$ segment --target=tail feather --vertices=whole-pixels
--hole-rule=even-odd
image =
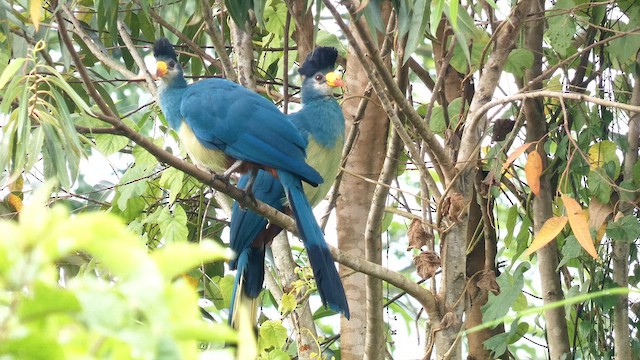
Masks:
[[[347,301],[343,286],[323,234],[313,214],[312,209],[303,191],[302,184],[300,178],[288,172],[278,170],[278,177],[284,188],[299,232],[307,251],[322,302],[324,306],[341,313],[348,319],[350,315]]]
[[[236,262],[237,266],[237,273],[235,279],[230,308],[229,309],[229,324],[235,328],[239,321],[236,317],[244,312],[239,311],[240,307],[248,309],[244,313],[251,314],[252,318],[250,322],[255,324],[255,318],[257,311],[257,298],[261,292],[264,279],[264,269],[265,247],[250,247],[241,253]]]

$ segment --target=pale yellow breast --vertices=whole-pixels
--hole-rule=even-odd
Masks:
[[[223,173],[227,168],[227,157],[222,151],[209,149],[200,144],[200,143],[191,129],[187,124],[183,122],[178,131],[178,135],[181,141],[181,144],[189,155],[191,159],[197,166],[206,168],[217,173]]]
[[[307,148],[307,163],[323,175],[324,182],[317,187],[313,187],[304,182],[304,190],[311,205],[315,206],[322,201],[331,188],[338,173],[339,169],[342,152],[342,141],[338,146],[328,149],[319,144],[311,138]]]

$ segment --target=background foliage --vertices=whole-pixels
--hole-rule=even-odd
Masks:
[[[258,91],[288,110],[297,108],[296,31],[307,31],[290,18],[289,2],[281,0],[225,1],[79,1],[1,0],[0,5],[0,211],[0,294],[0,354],[22,359],[141,358],[167,359],[230,355],[234,350],[221,350],[224,344],[254,337],[248,325],[237,334],[224,325],[233,279],[224,266],[228,202],[239,194],[206,184],[207,176],[182,161],[184,155],[154,100],[155,86],[147,72],[152,41],[162,35],[179,45],[179,59],[193,81],[226,73],[224,62],[234,51],[231,26],[250,21]],[[546,11],[530,14],[525,22],[544,21],[542,55],[528,47],[523,37],[517,37],[500,73],[494,98],[508,98],[492,105],[479,132],[476,188],[482,221],[473,224],[466,255],[470,255],[478,241],[493,239],[496,247],[494,276],[471,274],[487,297],[481,320],[505,324],[483,345],[495,357],[536,358],[549,341],[537,268],[536,250],[555,240],[559,263],[552,271],[561,275],[565,326],[573,358],[613,358],[616,295],[630,291],[628,327],[632,352],[640,353],[638,286],[640,279],[638,201],[640,162],[628,135],[637,99],[640,4],[632,0],[607,1],[561,0],[546,2]],[[407,71],[406,110],[389,91],[407,134],[382,224],[386,267],[416,282],[432,276],[422,287],[437,294],[438,266],[420,261],[424,253],[439,251],[448,230],[468,215],[449,195],[448,165],[432,154],[419,127],[410,121],[413,113],[447,151],[458,152],[462,133],[469,128],[472,91],[449,100],[443,85],[445,73],[458,72],[466,85],[479,83],[490,57],[499,51],[498,30],[508,25],[518,2],[438,0],[368,0],[356,10],[370,34],[383,36],[390,8],[395,22],[389,69]],[[297,355],[296,338],[285,314],[296,307],[298,291],[308,290],[319,332],[314,355],[340,358],[340,334],[333,314],[317,306],[305,251],[294,242],[294,256],[299,265],[294,291],[278,295],[265,290],[257,344],[260,358],[279,359]],[[403,359],[407,344],[429,344],[435,327],[420,309],[422,305],[399,287],[388,285],[385,289],[385,350]],[[331,2],[305,1],[306,8],[312,12],[314,44],[338,47],[344,69],[349,61],[372,61],[354,58],[353,45],[327,9]],[[532,140],[525,119],[525,100],[539,98],[545,126],[543,137]],[[627,284],[614,280],[615,244],[626,246]],[[550,194],[551,217],[541,222],[533,202],[542,193]],[[539,55],[544,58],[540,89],[532,88],[528,73]],[[411,233],[413,219],[420,219],[423,231]],[[212,32],[221,38],[224,51],[215,48]],[[337,7],[342,17],[352,19],[351,9]],[[379,129],[380,138],[393,137],[384,129]],[[238,352],[252,351],[241,343]],[[327,227],[328,238],[336,231]]]

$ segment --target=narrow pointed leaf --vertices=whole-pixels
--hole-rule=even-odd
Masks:
[[[525,256],[529,256],[531,254],[544,246],[554,239],[561,231],[565,226],[568,220],[567,216],[559,216],[550,218],[546,221],[536,235],[533,241],[529,247],[524,253]]]
[[[562,201],[565,207],[570,225],[576,238],[580,244],[594,259],[598,259],[599,257],[595,248],[593,240],[590,233],[589,226],[588,211],[584,211],[579,203],[572,198],[564,194],[561,194]]]
[[[34,25],[36,31],[40,30],[39,29],[40,20],[41,8],[41,0],[30,0],[29,8],[30,16],[31,20]]]
[[[540,194],[540,177],[542,173],[542,159],[538,151],[532,151],[528,156],[527,162],[524,168],[528,184],[533,193],[537,196],[541,195]]]
[[[512,152],[508,157],[502,167],[502,171],[508,168],[515,160],[516,159],[530,147],[532,143],[526,143],[521,145]]]

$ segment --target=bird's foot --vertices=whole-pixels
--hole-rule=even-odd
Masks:
[[[243,189],[244,194],[243,199],[243,203],[246,203],[250,202],[254,207],[257,206],[257,200],[254,195],[254,193],[252,187],[248,187],[245,189]],[[246,207],[241,205],[241,208],[246,208]]]

